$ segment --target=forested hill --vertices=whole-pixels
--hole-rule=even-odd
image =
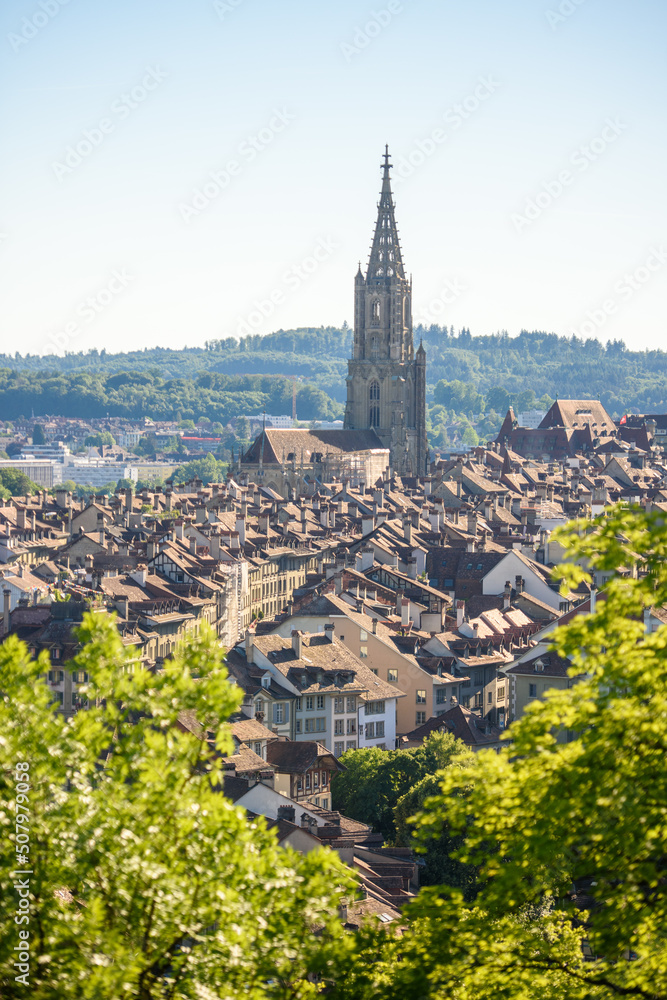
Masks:
[[[329,327],[282,330],[266,335],[207,342],[206,347],[178,350],[155,348],[121,354],[93,351],[56,357],[0,355],[0,416],[8,420],[22,413],[71,413],[72,407],[81,406],[78,416],[111,414],[131,416],[147,413],[157,418],[195,409],[198,415],[217,408],[216,420],[266,407],[269,413],[291,412],[291,383],[267,376],[292,376],[298,379],[298,408],[301,419],[339,415],[345,398],[346,361],[352,350],[352,330],[345,325],[341,329]],[[415,342],[423,337],[428,360],[429,401],[480,413],[491,389],[499,387],[524,407],[540,397],[599,398],[611,413],[621,414],[625,409],[659,412],[667,411],[667,351],[630,351],[621,340],[602,345],[599,341],[560,337],[542,332],[523,332],[513,339],[505,332],[487,336],[473,336],[468,332],[433,326],[415,329]],[[506,397],[494,392],[494,408]]]

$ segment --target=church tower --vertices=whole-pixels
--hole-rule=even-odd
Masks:
[[[354,355],[348,362],[347,399],[344,425],[346,429],[373,429],[390,452],[393,471],[402,476],[424,475],[427,470],[427,448],[425,424],[425,397],[426,355],[422,345],[414,353],[411,310],[412,280],[406,278],[401,252],[390,184],[388,147],[385,147],[382,186],[377,219],[366,275],[362,274],[361,263],[355,279],[354,337]]]

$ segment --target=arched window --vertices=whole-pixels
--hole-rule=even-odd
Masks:
[[[380,386],[378,380],[373,380],[370,384],[369,390],[370,404],[370,417],[369,422],[371,428],[380,427],[380,408],[379,404],[380,396]]]
[[[380,321],[380,303],[378,299],[372,300],[371,311],[371,319],[375,321]]]

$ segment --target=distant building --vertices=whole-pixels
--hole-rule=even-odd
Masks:
[[[537,409],[520,412],[517,415],[518,426],[533,429],[537,429],[546,415],[546,411]]]

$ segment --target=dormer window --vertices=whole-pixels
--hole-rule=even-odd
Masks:
[[[268,689],[271,683],[271,679],[270,675],[266,674],[262,676],[261,683],[263,688]]]

